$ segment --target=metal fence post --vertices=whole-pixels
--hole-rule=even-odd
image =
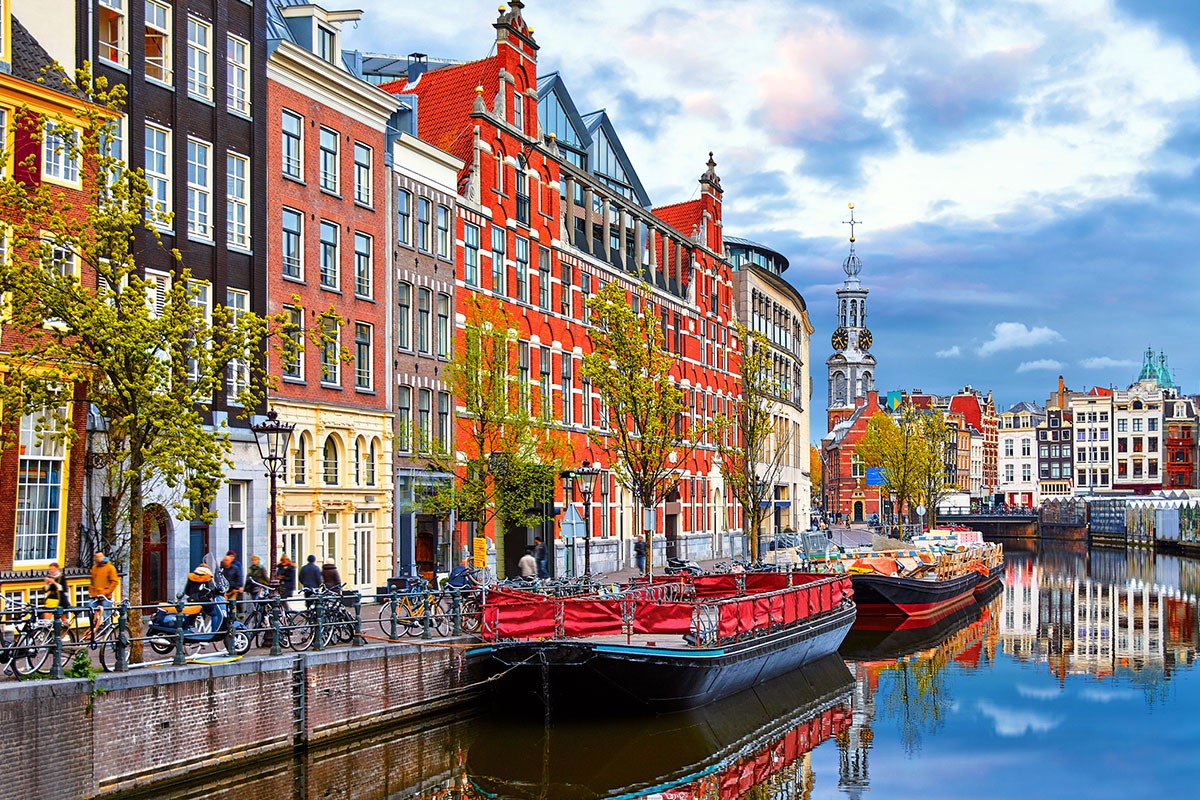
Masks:
[[[277,656],[282,654],[281,643],[281,609],[282,599],[278,597],[274,597],[271,602],[270,616],[271,634],[271,640],[270,655]]]
[[[354,592],[354,608],[355,612],[354,633],[351,641],[353,646],[364,646],[366,643],[362,631],[362,597],[360,592]]]
[[[50,675],[51,679],[60,679],[64,677],[64,670],[62,660],[62,617],[63,609],[60,607],[54,609],[53,614],[53,658],[51,666]]]
[[[325,649],[324,634],[324,603],[321,597],[317,596],[315,601],[316,619],[316,637],[315,648],[320,651]]]
[[[182,593],[177,596],[175,625],[176,629],[176,644],[173,662],[174,666],[182,666],[186,663],[184,647],[184,602]]]
[[[459,591],[454,589],[451,596],[452,602],[453,624],[453,635],[457,637],[462,634],[461,604]]]
[[[422,638],[427,640],[432,638],[431,614],[432,595],[426,597],[423,607],[422,620]]]
[[[397,624],[398,626],[397,611],[398,599],[395,588],[391,587],[389,591],[390,625],[390,633],[389,638],[395,641],[398,637]]]
[[[225,623],[228,627],[227,631],[223,638],[224,643],[227,655],[233,658],[236,654],[234,644],[235,624],[238,620],[236,609],[237,607],[236,601],[227,599],[226,604],[227,617]]]
[[[116,662],[115,670],[119,672],[128,671],[128,651],[130,642],[128,632],[128,616],[130,609],[129,600],[123,600],[119,606],[117,621],[118,627],[115,645]]]

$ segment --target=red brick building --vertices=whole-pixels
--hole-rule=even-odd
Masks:
[[[346,584],[372,590],[392,574],[392,392],[390,367],[392,282],[389,267],[391,190],[386,155],[386,125],[398,106],[394,98],[350,74],[341,63],[340,25],[358,18],[357,12],[329,12],[316,5],[279,5],[276,29],[285,36],[276,43],[267,62],[267,114],[276,133],[269,141],[267,200],[269,272],[268,313],[288,315],[290,332],[304,349],[293,356],[274,348],[268,354],[270,371],[279,381],[269,401],[282,420],[295,424],[287,473],[279,494],[278,513],[280,549],[301,564],[309,554],[336,564]],[[324,35],[333,37],[328,47],[317,47]]]
[[[823,476],[826,512],[827,518],[863,522],[873,513],[883,518],[883,487],[867,487],[866,482],[866,464],[856,451],[859,443],[864,437],[871,418],[887,412],[879,405],[878,391],[869,390],[864,398],[856,398],[856,408],[847,416],[838,421],[822,440]]]
[[[456,303],[460,317],[473,294],[496,298],[519,325],[520,380],[530,386],[532,401],[568,435],[576,464],[588,459],[603,469],[591,503],[592,567],[600,571],[629,564],[631,539],[641,526],[629,494],[614,478],[614,455],[589,445],[587,433],[600,423],[599,399],[579,375],[582,356],[589,350],[586,298],[613,281],[631,290],[644,281],[650,288],[652,308],[642,309],[661,318],[669,348],[681,357],[676,377],[697,420],[724,414],[737,390],[730,266],[723,257],[721,187],[710,155],[694,201],[653,208],[606,112],[580,115],[560,76],[537,74],[538,45],[517,1],[495,21],[495,54],[479,61],[436,68],[424,61],[410,64],[406,77],[381,87],[413,102],[413,127],[419,138],[463,161],[455,238],[458,268]],[[741,528],[724,490],[711,441],[687,463],[679,464],[679,488],[656,510],[655,544],[670,554],[706,556],[729,552],[729,537]],[[499,573],[506,575],[537,530],[507,530],[497,543]],[[567,498],[563,525],[573,541],[583,535],[580,498]],[[559,553],[560,569],[567,569],[583,550]]]

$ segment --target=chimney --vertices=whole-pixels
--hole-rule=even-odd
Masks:
[[[408,55],[408,62],[406,70],[407,79],[409,83],[415,82],[418,77],[428,71],[428,67],[427,54],[423,53],[415,52]]]
[[[1060,409],[1064,409],[1065,388],[1064,379],[1061,374],[1058,379],[1058,406]]]

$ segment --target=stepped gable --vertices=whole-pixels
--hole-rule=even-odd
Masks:
[[[470,164],[472,143],[470,115],[477,95],[476,88],[482,86],[485,100],[495,96],[499,87],[500,66],[497,55],[480,60],[442,68],[423,73],[411,82],[406,79],[381,84],[379,88],[391,94],[417,95],[418,99],[418,138]]]

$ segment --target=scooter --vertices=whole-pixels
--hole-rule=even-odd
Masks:
[[[681,574],[696,575],[702,574],[704,570],[694,561],[675,558],[668,558],[665,573],[669,575]]]
[[[183,620],[182,625],[185,651],[190,655],[198,651],[203,644],[224,642],[227,636],[232,635],[233,653],[238,656],[244,655],[251,647],[248,629],[239,621],[232,620],[229,614],[226,599],[219,594],[203,602],[190,602],[182,608]],[[147,628],[150,645],[155,652],[165,655],[174,652],[177,642],[179,609],[175,606],[164,604],[158,608]]]

